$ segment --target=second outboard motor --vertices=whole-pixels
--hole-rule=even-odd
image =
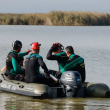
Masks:
[[[64,85],[65,91],[65,95],[68,97],[72,97],[76,96],[78,91],[81,87],[82,85],[80,73],[76,71],[67,71],[63,73],[60,79],[61,83]]]

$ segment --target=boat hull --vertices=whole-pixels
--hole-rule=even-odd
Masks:
[[[0,73],[0,90],[13,93],[29,96],[36,98],[53,98],[62,97],[63,92],[62,94],[63,88],[61,87],[50,87],[46,85],[43,84],[29,83],[13,80],[10,80],[5,76],[3,71],[1,72]],[[110,91],[109,87],[105,84],[101,83],[95,83],[85,82],[82,84],[82,88],[79,91],[77,97],[90,97],[105,98],[110,97]],[[84,95],[81,95],[82,94]]]

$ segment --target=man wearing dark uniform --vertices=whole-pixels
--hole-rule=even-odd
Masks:
[[[74,70],[72,71],[77,71],[81,74],[82,82],[86,81],[85,80],[85,74],[86,76],[85,67],[84,59],[78,55],[76,55],[75,56],[74,51],[72,46],[68,46],[64,49],[66,49],[66,53],[69,58],[67,63],[64,68],[61,69],[61,73],[66,72],[64,71],[69,71]]]
[[[54,43],[47,54],[47,59],[50,60],[56,60],[58,62],[59,68],[59,72],[55,73],[59,75],[58,76],[59,78],[61,74],[60,73],[61,69],[66,65],[68,58],[66,54],[63,50],[64,50],[64,46],[63,48],[62,44],[58,43]],[[55,54],[52,54],[53,53]],[[56,76],[57,78],[57,75]]]
[[[49,73],[48,69],[46,65],[43,61],[43,58],[39,55],[41,43],[40,45],[38,42],[35,42],[31,44],[31,48],[32,54],[29,55],[25,60],[25,78],[26,76],[25,81],[28,83],[38,83],[45,84],[49,86],[53,86],[53,80],[45,77],[43,74],[41,74],[39,70],[39,69],[41,65],[42,69],[44,69],[44,72],[48,74]]]
[[[25,73],[24,69],[20,68],[19,63],[19,58],[21,58],[26,55],[31,51],[29,50],[26,52],[18,53],[21,51],[22,45],[21,41],[17,40],[12,43],[13,50],[11,50],[7,56],[6,63],[6,70],[5,75],[7,75],[9,79],[14,80],[23,80],[24,78],[24,71]]]

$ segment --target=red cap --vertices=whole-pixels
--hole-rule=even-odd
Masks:
[[[39,42],[35,42],[31,44],[31,49],[36,50],[40,49],[41,44],[37,43]]]

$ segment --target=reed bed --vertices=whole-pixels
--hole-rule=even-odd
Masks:
[[[49,13],[39,13],[23,14],[11,14],[9,13],[5,14],[1,13],[0,16],[0,25],[47,25],[64,26],[109,26],[110,24],[110,14],[106,13],[89,12],[80,12],[74,11],[68,12],[56,11],[52,11]]]

